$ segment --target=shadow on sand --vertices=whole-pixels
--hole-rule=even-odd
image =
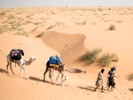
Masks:
[[[8,73],[5,69],[1,69],[0,67],[0,73],[4,73],[8,76],[12,78],[16,78],[15,74],[11,74],[10,76],[9,71]]]
[[[46,83],[53,84],[51,82],[47,81],[45,81],[41,79],[34,77],[30,76],[32,77],[29,77],[29,79],[34,81]]]
[[[55,83],[53,84],[52,82],[46,81],[43,80],[35,77],[30,76],[29,79],[33,81],[41,82],[46,83],[53,85],[61,86],[61,84],[57,84]],[[67,86],[66,84],[65,86]]]
[[[77,88],[88,90],[94,92],[95,92],[94,88],[95,90],[95,86],[88,86],[86,87],[79,87]],[[102,89],[105,91],[106,91],[106,89]],[[102,88],[98,88],[98,90],[100,89]],[[104,92],[103,91],[103,93],[104,93]]]
[[[40,82],[44,82],[44,81],[38,78],[34,77],[32,77],[32,76],[28,78],[31,80]]]
[[[8,73],[5,69],[1,69],[0,67],[0,72],[3,73],[9,74]]]
[[[87,90],[92,91],[94,92],[94,88],[96,87],[92,86],[88,86],[86,87],[78,87],[78,88]]]

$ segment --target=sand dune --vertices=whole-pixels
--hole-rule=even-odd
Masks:
[[[133,25],[133,8],[131,7],[68,7],[64,7],[58,8],[30,8],[8,9],[0,9],[1,13],[0,14],[0,71],[0,100],[45,100],[82,100],[80,99],[87,100],[89,99],[94,100],[132,100],[133,96],[133,86],[132,81],[128,81],[128,75],[132,74],[133,64],[132,65],[133,50],[132,46],[133,40],[133,30],[131,26]],[[80,55],[84,54],[86,50],[92,50],[99,47],[103,50],[102,54],[107,53],[116,53],[119,58],[119,62],[113,63],[109,66],[105,67],[104,82],[104,89],[105,93],[101,93],[99,88],[96,93],[94,91],[97,74],[100,71],[101,67],[95,64],[89,65],[84,65],[81,63],[76,63],[75,61]],[[47,82],[43,82],[43,74],[45,70],[45,65],[47,61],[51,55],[59,55],[63,57],[65,64],[73,68],[80,68],[85,70],[88,72],[85,74],[75,74],[66,72],[68,79],[65,83],[64,87],[60,86],[60,78],[56,83],[56,84],[52,86],[48,73],[46,77]],[[19,78],[20,69],[17,65],[15,68],[13,63],[13,69],[16,75],[13,75],[9,68],[9,74],[7,73],[6,68],[6,57],[12,48],[20,48],[24,50],[25,54],[25,59],[28,60],[31,56],[35,56],[36,60],[30,65],[25,67],[27,70],[29,76],[29,80],[25,80],[25,74],[23,73],[24,78]],[[116,88],[112,91],[106,91],[107,73],[113,65],[117,66],[117,74],[119,77],[115,78],[116,82]],[[109,25],[115,25],[116,30],[109,30]],[[44,33],[42,37],[38,38],[37,35],[42,34],[40,33]],[[55,80],[57,73],[55,71],[53,78]],[[17,33],[18,35],[14,35]]]
[[[52,32],[46,32],[45,35],[44,34],[41,38],[44,42],[47,45],[59,52],[63,58],[64,62],[70,65],[72,63],[76,60],[75,59],[85,52],[84,42],[85,38],[85,35],[79,34],[65,34],[56,32],[52,31],[54,32],[50,31]]]

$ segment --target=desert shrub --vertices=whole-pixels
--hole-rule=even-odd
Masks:
[[[84,21],[80,24],[85,25],[88,23],[85,21]]]
[[[8,20],[15,19],[15,16],[11,14],[8,15]]]
[[[133,81],[133,74],[129,75],[128,79],[132,81]]]
[[[28,36],[29,33],[24,30],[25,29],[22,29],[18,30],[19,31],[15,34],[17,35],[21,35]]]
[[[4,11],[3,10],[0,14],[0,16],[2,16],[6,15],[6,12]]]
[[[13,23],[12,25],[11,23],[11,28],[16,30],[17,29],[22,25],[19,23]]]
[[[111,55],[110,54],[110,58],[112,62],[118,62],[119,61],[118,57],[115,53]]]
[[[110,55],[109,54],[105,54],[100,58],[99,58],[98,62],[100,66],[106,67],[104,66],[109,66],[111,63]]]
[[[44,32],[42,32],[40,33],[35,37],[39,37],[43,36]]]
[[[99,49],[95,49],[92,51],[88,51],[79,58],[78,61],[83,62],[85,62],[87,64],[91,64],[95,62],[97,57],[98,56],[101,51],[102,53],[102,49],[101,48]]]
[[[42,23],[39,22],[35,22],[34,25],[38,25]]]
[[[4,26],[0,26],[0,34],[4,32],[8,31],[9,28],[8,25],[2,25]]]
[[[103,67],[108,66],[113,62],[118,62],[118,58],[116,54],[109,55],[111,54],[108,53],[106,54],[105,54],[98,59],[98,61],[99,65]]]
[[[115,25],[111,24],[113,25],[110,25],[109,30],[115,30]]]
[[[55,27],[57,25],[51,25],[47,28],[45,29],[51,29]]]
[[[75,22],[75,24],[80,25],[86,25],[88,23],[85,21],[81,21],[83,22]]]

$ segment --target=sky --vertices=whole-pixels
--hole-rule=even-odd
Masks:
[[[18,7],[16,8],[27,7],[42,7],[51,6],[49,7],[54,6],[133,6],[133,0],[0,0],[0,8],[14,8]]]

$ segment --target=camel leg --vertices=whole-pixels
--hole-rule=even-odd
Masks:
[[[62,76],[61,77],[61,85],[64,86],[64,81],[68,79],[67,78],[66,75],[62,72],[61,71]],[[64,75],[65,79],[63,81],[63,77]]]
[[[54,85],[53,79],[52,81],[52,71],[53,70],[49,69],[49,77],[51,80]]]
[[[52,77],[55,70],[55,68],[54,66],[51,76]]]
[[[27,71],[23,66],[21,67],[24,71],[27,79],[28,79],[28,76]],[[21,70],[21,72],[22,72],[22,71]],[[22,76],[22,73],[21,74]]]
[[[9,63],[7,63],[6,68],[7,69],[7,73],[8,73],[8,69]]]
[[[47,71],[48,73],[48,68],[46,68],[46,69],[43,75],[44,75],[44,83],[46,81],[45,78]]]
[[[12,69],[12,66],[11,61],[10,63],[7,59],[7,66],[6,64],[7,73],[9,73],[8,70],[9,64],[10,66],[10,71],[11,69],[13,76],[14,74],[14,73]]]
[[[22,78],[22,70],[24,69],[20,68],[20,78]]]
[[[12,68],[12,64],[10,62],[10,69],[13,75],[15,75]]]
[[[23,66],[23,69],[25,73],[27,80],[29,77],[27,73],[27,71]]]
[[[56,81],[57,81],[60,75],[60,72],[58,72],[58,77],[57,75]]]
[[[22,70],[24,70],[27,80],[28,78],[27,70],[22,66],[19,67],[21,67],[20,72],[20,76],[22,79]]]

